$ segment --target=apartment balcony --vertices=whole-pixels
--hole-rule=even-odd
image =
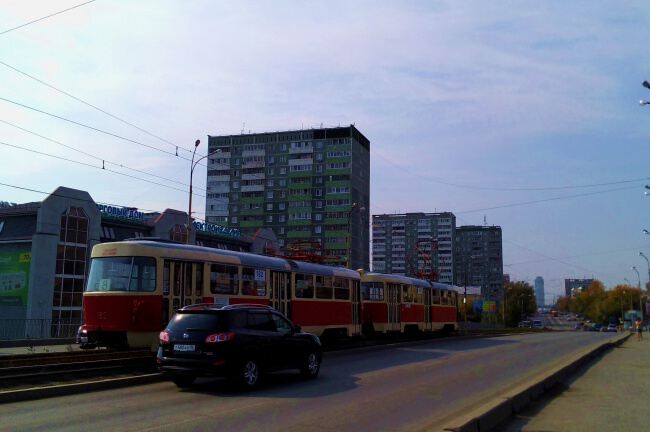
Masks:
[[[241,186],[241,192],[264,192],[266,186],[262,185],[248,185],[246,186]]]
[[[261,161],[251,161],[243,162],[242,164],[242,168],[258,168],[265,167],[265,161],[263,160]]]
[[[289,166],[308,165],[313,165],[313,158],[303,158],[299,159],[291,159],[287,162]]]
[[[295,148],[291,147],[289,150],[289,154],[298,154],[313,153],[313,146],[309,145],[305,147]]]
[[[253,174],[242,174],[241,179],[244,180],[256,180],[265,179],[265,174],[263,173],[257,173]]]
[[[256,156],[265,156],[265,150],[261,149],[263,150],[246,150],[242,151],[242,158]]]

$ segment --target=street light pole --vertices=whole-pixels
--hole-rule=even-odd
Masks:
[[[650,287],[650,261],[646,255],[641,251],[640,250],[639,255],[645,259],[648,267],[648,281]]]
[[[221,150],[217,149],[214,151],[203,156],[195,161],[194,160],[195,154],[198,147],[201,141],[197,139],[195,142],[195,146],[192,157],[190,174],[189,193],[188,219],[187,222],[187,238],[186,243],[191,245],[191,235],[192,213],[192,197],[193,193],[192,191],[193,171],[200,161],[208,157],[217,153],[221,152]]]
[[[639,298],[639,303],[640,301],[639,307],[641,315],[641,321],[643,321],[643,309],[642,300],[641,281],[639,272],[636,267],[637,266],[632,266],[632,271],[633,269],[636,273],[638,278]]]

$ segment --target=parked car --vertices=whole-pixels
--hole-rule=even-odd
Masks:
[[[612,332],[617,332],[617,325],[613,323],[611,323],[607,326],[607,330],[605,331]]]
[[[532,328],[532,324],[531,321],[525,320],[524,321],[520,321],[518,325],[519,328]]]
[[[600,332],[603,327],[603,325],[599,323],[595,323],[590,326],[589,331]]]
[[[541,320],[533,320],[532,323],[532,328],[543,328],[543,325]]]
[[[307,378],[314,378],[318,375],[322,359],[321,343],[317,336],[303,332],[299,326],[293,324],[282,314],[267,306],[257,305],[232,305],[220,307],[214,304],[199,304],[180,308],[159,337],[160,343],[157,360],[160,371],[171,378],[179,388],[190,387],[198,376],[225,376],[247,390],[256,387],[262,374],[269,371],[296,368]]]

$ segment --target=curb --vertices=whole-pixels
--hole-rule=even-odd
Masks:
[[[162,374],[158,373],[127,377],[108,379],[87,382],[66,384],[59,385],[16,390],[0,391],[0,404],[40,399],[58,396],[62,396],[86,392],[113,389],[127,386],[149,384],[159,382],[165,380]]]
[[[504,394],[495,398],[490,402],[465,415],[461,416],[458,420],[449,423],[443,430],[454,432],[487,432],[495,428],[514,415],[521,412],[544,393],[552,388],[561,381],[572,375],[576,370],[607,350],[620,345],[632,335],[628,334],[613,341],[605,342],[595,347],[580,353],[572,358],[569,362],[541,374],[530,382],[510,390],[506,390]]]

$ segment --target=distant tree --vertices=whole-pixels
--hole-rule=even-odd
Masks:
[[[506,294],[506,308],[505,312],[506,318],[506,325],[510,326],[514,326],[526,316],[534,314],[536,311],[536,305],[533,288],[531,285],[523,281],[515,281],[511,282],[505,282],[504,287]]]
[[[10,202],[6,201],[0,201],[0,208],[8,208],[16,206],[18,204]]]

